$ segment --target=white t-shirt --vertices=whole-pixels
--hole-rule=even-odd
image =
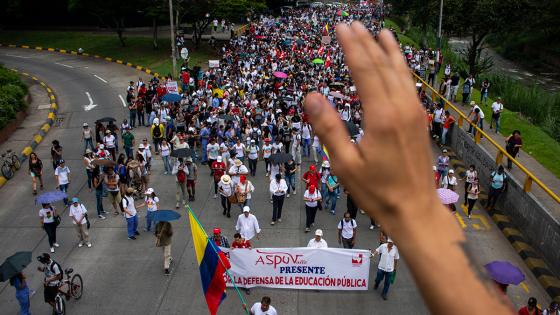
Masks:
[[[111,133],[109,136],[105,136],[104,139],[105,146],[108,148],[114,148],[115,146],[115,138]]]
[[[159,198],[157,197],[151,198],[153,197],[145,197],[145,202],[147,207],[147,211],[153,212],[158,210],[157,205],[158,202],[159,204]]]
[[[236,157],[238,158],[242,158],[244,157],[245,145],[242,143],[238,144],[233,145],[235,146],[233,147],[236,153]]]
[[[216,160],[219,155],[220,145],[219,145],[216,143],[212,144],[209,144],[207,145],[208,159],[215,160]]]
[[[240,179],[240,175],[243,174],[248,174],[248,170],[246,166],[242,164],[242,165],[238,167],[239,166],[232,165],[229,170],[228,172],[230,175],[234,184],[238,184]]]
[[[386,272],[394,272],[394,260],[399,260],[399,255],[397,247],[394,244],[390,251],[388,249],[388,244],[384,243],[377,248],[376,251],[380,255],[380,259],[378,264],[378,268]]]
[[[272,145],[268,144],[269,145],[265,144],[262,149],[263,153],[263,158],[269,158],[272,153]]]
[[[50,209],[46,209],[42,208],[39,212],[39,216],[43,219],[43,223],[53,223],[54,221],[54,210]]]
[[[70,173],[70,169],[66,166],[62,168],[63,167],[58,166],[55,171],[55,175],[58,176],[58,184],[61,185],[67,184],[69,183],[68,176]]]
[[[448,189],[450,185],[451,186],[456,186],[457,184],[457,180],[455,176],[449,178],[449,176],[444,176],[442,180],[442,188]]]
[[[170,154],[171,147],[168,145],[163,146],[163,145],[159,148],[161,148],[161,155],[162,157],[167,156],[171,155]]]
[[[492,112],[495,113],[498,111],[504,110],[503,109],[503,104],[496,102],[494,102],[491,106]]]
[[[328,248],[327,242],[322,238],[321,239],[318,243],[315,239],[316,238],[312,238],[308,243],[307,247],[312,248]]]
[[[87,212],[86,208],[81,204],[77,204],[79,205],[75,207],[73,203],[69,208],[69,216],[75,218],[82,218],[80,224],[86,224],[87,222],[85,218],[84,214],[88,213]],[[76,223],[73,218],[72,220],[75,225]]]
[[[313,194],[310,194],[309,190],[306,190],[304,194],[304,198],[316,199],[320,199],[321,198],[321,194],[317,188]],[[305,201],[306,206],[312,207],[316,207],[318,203],[318,201]]]
[[[310,134],[311,129],[309,125],[304,125],[302,128],[302,136],[300,136],[304,139],[310,139],[311,137],[311,132]]]
[[[257,159],[258,157],[259,147],[254,145],[248,148],[249,153],[248,154],[248,158],[251,159]]]
[[[353,219],[347,222],[346,220],[342,219],[338,224],[338,229],[343,231],[341,233],[343,238],[347,239],[351,239],[354,235],[353,232],[357,227],[356,221]]]
[[[258,302],[254,304],[251,309],[251,313],[255,315],[277,315],[277,311],[276,310],[273,306],[269,305],[269,309],[265,312],[264,313],[261,309],[261,304],[262,303]]]
[[[134,201],[133,197],[125,196],[122,199],[122,205],[124,209],[125,207],[127,211],[131,213],[129,214],[125,212],[125,218],[129,218],[133,217],[137,214],[137,210],[135,208]]]

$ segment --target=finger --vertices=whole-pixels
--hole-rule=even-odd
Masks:
[[[340,43],[343,49],[345,60],[351,70],[351,74],[357,88],[358,93],[363,104],[367,104],[376,103],[377,100],[381,100],[386,98],[386,94],[383,88],[383,84],[379,74],[375,69],[369,53],[364,48],[358,35],[353,28],[345,24],[338,24],[336,30],[337,39]],[[372,108],[364,105],[364,115],[371,116]],[[381,51],[380,47],[376,47],[377,51]],[[358,26],[359,22],[352,22]],[[360,36],[366,36],[362,34]]]
[[[411,82],[411,84],[404,84],[410,92],[415,93],[413,86],[413,82],[410,70],[404,59],[403,55],[397,42],[392,33],[385,29],[380,32],[378,38],[378,42],[381,48],[385,51],[387,58],[391,64],[395,73],[398,77],[399,80],[406,80]]]
[[[357,147],[350,142],[350,136],[345,126],[338,113],[330,105],[323,95],[313,92],[308,95],[305,99],[305,112],[309,117],[315,133],[319,138],[322,144],[324,144],[329,152],[329,156],[333,164],[333,168],[339,167],[347,170],[354,169],[359,169],[359,164],[362,160]]]

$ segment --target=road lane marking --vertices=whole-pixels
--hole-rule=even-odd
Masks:
[[[105,83],[108,83],[108,81],[95,74],[93,75],[100,80]]]
[[[46,105],[41,105],[37,106],[38,111],[39,110],[48,109],[51,107],[51,104],[44,104]]]
[[[89,100],[89,104],[88,105],[84,105],[84,109],[85,111],[89,111],[99,105],[95,104],[93,104],[93,100],[89,92],[85,92],[85,93]]]
[[[118,94],[120,95],[118,95],[123,105],[123,107],[127,107],[127,105],[122,95]]]
[[[527,293],[529,293],[529,291],[528,286],[524,283],[526,282],[521,282],[521,283],[520,285],[523,290]]]
[[[462,229],[466,229],[467,225],[465,224],[464,219],[458,214],[460,213],[455,212],[455,215]]]
[[[75,68],[72,66],[56,62],[55,63],[55,64],[69,68]]]
[[[32,57],[29,56],[23,56],[10,54],[6,54],[6,56],[19,58],[28,59]]]

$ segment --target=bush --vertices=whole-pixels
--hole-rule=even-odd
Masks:
[[[24,98],[27,92],[27,88],[16,73],[7,69],[0,65],[0,129],[6,126],[11,120],[15,119],[17,112],[25,110],[26,105]]]

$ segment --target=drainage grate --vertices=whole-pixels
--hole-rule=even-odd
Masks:
[[[56,127],[60,127],[64,122],[64,118],[66,118],[62,115],[60,114],[56,117],[55,124]]]

